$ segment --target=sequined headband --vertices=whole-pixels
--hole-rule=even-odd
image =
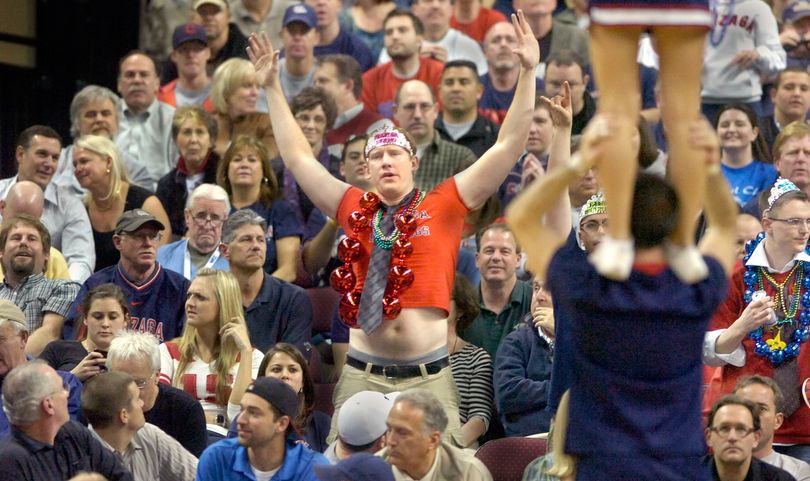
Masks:
[[[372,149],[386,145],[396,145],[403,148],[412,155],[415,155],[411,144],[404,134],[396,130],[382,130],[374,133],[372,135],[368,140],[365,147],[364,154],[367,158]]]
[[[606,205],[603,194],[600,192],[588,198],[588,201],[581,207],[580,212],[580,220],[581,222],[584,218],[592,215],[606,213]]]
[[[779,200],[782,196],[790,192],[800,190],[795,184],[787,179],[779,177],[776,181],[773,187],[771,188],[769,197],[768,198],[768,211],[773,206],[775,202]]]

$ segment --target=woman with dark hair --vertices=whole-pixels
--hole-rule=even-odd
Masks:
[[[461,446],[477,448],[477,440],[488,430],[494,400],[493,385],[493,371],[492,360],[487,352],[459,337],[459,333],[470,326],[479,313],[478,296],[475,290],[465,276],[456,273],[452,294],[450,313],[448,320],[448,344],[449,358],[454,380],[458,390],[459,400],[459,415],[462,426],[460,434],[464,438],[458,441]]]
[[[766,144],[758,129],[756,114],[748,105],[736,103],[724,105],[719,111],[715,127],[720,141],[721,151],[721,168],[725,178],[729,183],[736,201],[741,207],[760,192],[769,188],[773,185],[777,177],[776,169],[771,165]]]
[[[123,292],[118,286],[109,283],[100,285],[90,290],[82,301],[81,310],[83,317],[80,340],[56,340],[49,343],[38,357],[57,370],[69,371],[84,382],[93,376],[105,370],[106,353],[116,333],[127,328],[129,316],[128,302]]]
[[[281,190],[276,176],[271,167],[269,153],[264,144],[255,137],[247,136],[239,136],[232,143],[225,153],[217,169],[217,183],[228,192],[233,212],[246,207],[263,216],[267,223],[267,249],[264,270],[273,276],[289,282],[295,280],[303,230],[293,208],[288,201],[281,198]]]
[[[326,439],[329,432],[331,420],[330,416],[322,412],[314,410],[315,396],[314,382],[311,375],[307,361],[298,349],[291,344],[280,342],[269,349],[260,364],[258,372],[259,377],[267,376],[279,379],[291,386],[298,394],[300,401],[298,416],[293,420],[294,429],[312,449],[319,452],[324,452],[328,446]],[[236,435],[236,420],[234,420],[227,436],[232,437]]]

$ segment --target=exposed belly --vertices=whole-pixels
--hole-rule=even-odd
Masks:
[[[441,309],[433,308],[405,308],[395,320],[383,320],[382,324],[369,336],[360,329],[350,329],[350,346],[364,353],[379,357],[396,360],[409,360],[419,357],[447,345],[447,320]]]

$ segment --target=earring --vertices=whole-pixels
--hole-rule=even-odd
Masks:
[[[107,174],[110,174],[111,173],[111,169],[109,168],[107,168],[106,171]]]

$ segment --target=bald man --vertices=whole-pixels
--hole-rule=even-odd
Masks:
[[[28,214],[38,219],[42,216],[44,209],[44,195],[42,190],[36,183],[29,181],[19,181],[10,188],[5,199],[0,200],[0,216],[4,219],[10,219],[19,214]],[[44,277],[51,279],[70,279],[67,263],[60,251],[51,246],[50,253]],[[0,280],[4,277],[2,266],[0,264]]]
[[[428,192],[446,179],[455,175],[471,165],[477,158],[470,149],[443,139],[433,127],[438,115],[438,108],[431,88],[422,80],[410,80],[403,83],[396,92],[394,108],[394,119],[399,126],[411,134],[417,147],[418,168],[414,175],[415,187]]]

